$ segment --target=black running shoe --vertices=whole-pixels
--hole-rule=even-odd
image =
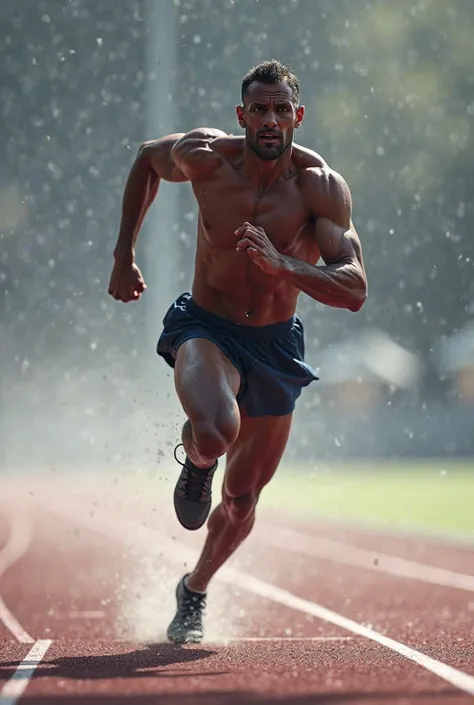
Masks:
[[[212,501],[212,480],[218,465],[217,459],[212,467],[207,469],[197,468],[187,456],[183,464],[178,459],[176,453],[179,444],[175,449],[174,454],[175,460],[183,466],[174,491],[174,505],[177,517],[182,526],[189,530],[196,530],[202,527],[210,512]]]
[[[186,575],[180,581],[176,589],[177,610],[175,615],[167,630],[167,639],[175,644],[196,643],[200,643],[203,638],[203,615],[206,605],[206,595],[195,593],[186,588],[184,582]]]

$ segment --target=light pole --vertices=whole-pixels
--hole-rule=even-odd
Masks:
[[[174,92],[177,69],[177,44],[176,9],[172,0],[145,0],[145,19],[147,27],[145,55],[146,87],[145,140],[154,139],[176,131],[176,108],[174,98]],[[144,225],[146,246],[143,262],[143,273],[149,289],[143,299],[147,308],[146,321],[149,329],[158,331],[164,312],[178,293],[177,288],[178,258],[179,189],[177,185],[161,182],[159,193],[156,201],[150,208]]]

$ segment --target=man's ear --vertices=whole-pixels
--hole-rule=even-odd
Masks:
[[[295,128],[297,128],[302,124],[305,112],[305,107],[306,106],[302,105],[298,107],[296,111],[296,115]]]
[[[244,129],[246,126],[245,118],[244,114],[244,110],[243,106],[237,104],[236,108],[236,112],[239,126]]]

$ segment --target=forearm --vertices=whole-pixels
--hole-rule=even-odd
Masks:
[[[355,312],[361,308],[367,296],[367,287],[366,278],[361,266],[356,262],[348,261],[317,267],[291,257],[283,257],[281,276],[296,287],[317,301],[329,306],[348,309]]]

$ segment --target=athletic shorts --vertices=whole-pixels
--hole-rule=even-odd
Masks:
[[[237,398],[239,406],[251,417],[286,415],[294,411],[296,401],[305,387],[318,378],[313,370],[304,360],[305,345],[303,324],[297,315],[286,321],[259,327],[237,324],[222,318],[200,307],[194,302],[190,293],[183,293],[170,307],[163,320],[163,329],[157,345],[157,353],[174,369],[176,352],[183,343],[191,339],[204,338],[214,342],[240,373],[241,383]]]

